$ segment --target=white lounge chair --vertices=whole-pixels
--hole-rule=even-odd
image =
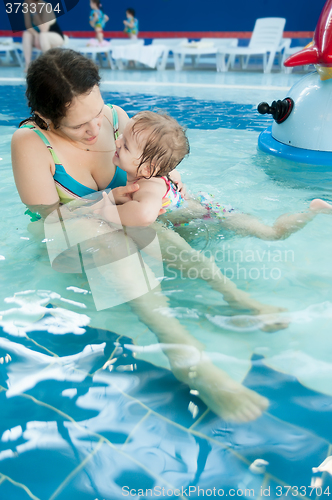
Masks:
[[[173,51],[174,48],[183,46],[183,45],[188,43],[188,39],[186,38],[158,38],[152,40],[152,45],[162,45],[168,48],[165,50],[164,55],[158,63],[157,68],[159,70],[164,70],[166,67],[170,55]],[[174,63],[174,58],[173,61]]]
[[[128,66],[128,62],[131,60],[136,68],[142,66],[154,69],[161,69],[168,53],[168,47],[163,45],[147,45],[131,44],[133,45],[119,46],[113,47],[111,56],[118,68],[123,69]]]
[[[196,42],[190,42],[179,47],[173,49],[174,56],[175,70],[182,70],[184,66],[186,56],[191,56],[192,61],[192,65],[200,63],[201,56],[207,56],[216,55],[221,48],[225,49],[231,47],[236,47],[238,43],[238,39],[234,38],[203,38]]]
[[[296,53],[305,48],[304,46],[291,47],[291,39],[286,39],[289,40],[289,44],[286,46],[284,51],[283,52],[281,62],[281,67],[284,71],[286,73],[291,73],[293,69],[293,67],[285,67],[284,65],[284,61],[290,56]],[[303,68],[308,71],[310,65],[305,65]]]
[[[127,65],[128,62],[127,55],[129,55],[131,51],[130,46],[144,46],[144,40],[142,39],[118,38],[114,38],[110,40],[110,49],[108,53],[109,62],[112,69],[124,69]],[[115,53],[115,57],[113,57],[113,50]]]
[[[144,45],[144,41],[143,39],[139,39],[121,38],[113,38],[109,41],[112,47],[119,46],[136,45],[134,44],[143,45]]]
[[[262,18],[256,20],[253,32],[248,46],[244,47],[230,48],[225,51],[222,47],[217,51],[222,57],[217,58],[218,70],[221,71],[227,71],[230,64],[233,68],[234,67],[236,56],[239,56],[242,69],[247,69],[250,56],[259,55],[263,56],[263,67],[264,73],[270,73],[272,68],[276,53],[278,52],[282,38],[284,28],[286,21],[284,18]],[[227,64],[221,64],[220,61],[222,58],[226,58],[227,54],[229,57]]]
[[[0,37],[0,55],[4,54],[6,56],[5,57],[4,61],[9,64],[12,60],[17,63],[19,64],[17,65],[23,66],[23,62],[18,51],[19,47],[14,41],[12,37]]]
[[[100,46],[95,40],[92,36],[91,38],[69,38],[67,42],[63,47],[74,50],[90,58],[96,62],[97,56],[101,58],[101,54],[105,54],[108,62],[109,61],[108,54],[110,50],[111,46],[110,47],[110,42],[105,41],[105,45]]]

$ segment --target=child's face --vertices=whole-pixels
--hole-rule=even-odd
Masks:
[[[126,16],[128,20],[132,20],[133,18],[133,17],[127,10],[126,12]]]
[[[93,9],[97,9],[97,5],[92,1],[94,0],[90,0],[90,8]]]
[[[139,134],[133,134],[132,130],[134,122],[131,118],[126,125],[123,132],[115,142],[116,146],[116,151],[113,158],[113,163],[120,168],[125,171],[133,177],[137,177],[137,171],[145,143],[144,132]]]

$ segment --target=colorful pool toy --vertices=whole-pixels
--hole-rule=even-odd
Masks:
[[[275,120],[273,125],[260,134],[258,142],[259,148],[263,151],[279,157],[302,163],[316,165],[332,166],[332,25],[331,21],[332,13],[332,0],[328,0],[324,7],[315,30],[313,41],[305,48],[287,59],[284,64],[289,67],[300,65],[315,64],[316,71],[307,75],[291,88],[286,98],[282,101],[274,101],[270,107],[267,103],[259,103],[258,110],[261,114],[270,113]]]

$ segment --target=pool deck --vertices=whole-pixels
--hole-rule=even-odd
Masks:
[[[208,70],[193,70],[177,72],[171,69],[162,71],[150,70],[139,71],[135,70],[119,70],[101,69],[102,81],[102,88],[106,90],[112,90],[116,92],[152,92],[158,95],[172,95],[173,93],[187,95],[195,98],[206,97],[207,90],[210,99],[221,100],[232,98],[239,99],[238,90],[246,90],[245,101],[241,95],[241,102],[254,103],[262,96],[261,100],[270,95],[274,98],[282,98],[286,96],[288,91],[305,73],[299,71],[288,74],[278,71],[268,74],[264,74],[260,71],[250,72],[231,71],[224,73]],[[0,85],[25,85],[25,73],[18,67],[0,66]],[[233,96],[232,90],[237,91]]]

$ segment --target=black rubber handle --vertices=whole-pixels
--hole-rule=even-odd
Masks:
[[[283,100],[273,101],[271,107],[267,102],[262,102],[258,105],[257,109],[260,114],[271,114],[275,121],[279,124],[283,122],[287,119],[291,112],[294,106],[294,101],[288,97]]]

